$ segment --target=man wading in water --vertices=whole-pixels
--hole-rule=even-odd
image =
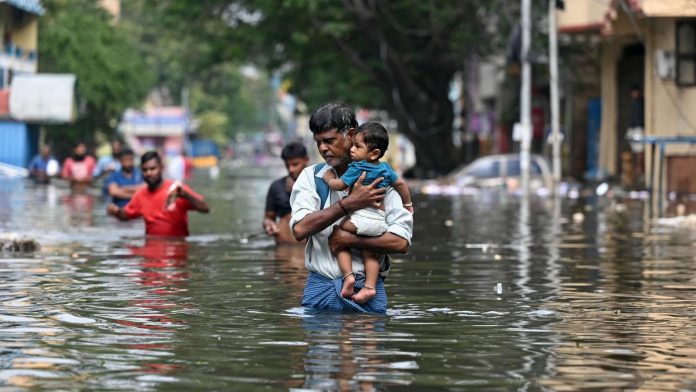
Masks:
[[[313,165],[303,170],[293,188],[291,195],[292,216],[290,222],[293,234],[298,240],[307,239],[308,243],[305,250],[305,265],[309,272],[301,305],[326,310],[386,313],[387,298],[383,282],[389,271],[390,263],[387,255],[391,253],[405,253],[409,248],[412,235],[413,217],[403,206],[402,198],[391,188],[377,188],[380,178],[369,185],[362,185],[365,175],[361,175],[348,196],[348,191],[334,191],[329,189],[322,177],[327,170],[334,170],[338,178],[345,173],[350,162],[351,135],[358,125],[353,111],[342,103],[328,103],[317,109],[310,117],[309,126],[318,149],[326,164]],[[375,287],[376,296],[364,304],[358,304],[340,295],[343,279],[335,254],[342,249],[365,250],[379,254],[380,276]],[[385,209],[386,233],[376,237],[359,236],[340,229],[338,225],[343,217],[365,207],[379,207],[383,200]],[[353,271],[356,276],[354,290],[358,291],[365,286],[364,267],[359,250],[353,254]]]
[[[135,219],[142,216],[145,221],[147,235],[179,237],[188,236],[188,210],[194,210],[204,213],[208,213],[210,208],[203,198],[186,185],[176,181],[162,179],[162,164],[160,156],[155,152],[148,152],[141,157],[141,169],[143,178],[148,186],[138,190],[127,205],[121,208],[114,204],[108,204],[107,213],[121,220]]]

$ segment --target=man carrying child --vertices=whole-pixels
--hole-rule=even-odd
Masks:
[[[356,115],[345,104],[329,103],[317,109],[310,117],[309,125],[320,153],[326,164],[313,165],[303,170],[295,184],[291,195],[292,217],[289,223],[297,240],[307,239],[308,243],[305,252],[305,264],[309,274],[301,305],[328,310],[385,313],[387,300],[383,282],[388,273],[390,265],[388,253],[405,253],[409,248],[412,234],[413,220],[402,199],[393,188],[377,187],[382,178],[377,178],[368,185],[364,185],[365,173],[358,178],[351,192],[331,190],[323,179],[324,174],[331,169],[339,178],[347,171],[350,161],[351,137],[357,127]],[[340,295],[344,287],[344,276],[334,254],[346,249],[354,249],[376,253],[379,267],[379,275],[374,286],[374,295],[362,305]],[[361,236],[342,229],[339,225],[342,219],[356,211],[369,207],[380,209],[383,204],[386,232],[378,236]],[[352,270],[355,280],[353,289],[356,295],[365,288],[365,271],[361,253],[353,253]]]

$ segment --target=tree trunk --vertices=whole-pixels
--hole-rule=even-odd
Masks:
[[[452,135],[452,125],[451,118],[443,118],[439,124],[423,124],[415,123],[420,131],[412,132],[409,127],[401,125],[409,121],[401,116],[392,114],[399,123],[399,131],[403,133],[414,144],[416,156],[416,164],[412,171],[414,176],[418,178],[430,178],[449,173],[455,168],[460,165],[463,160],[460,152],[454,145]],[[413,117],[422,118],[423,116],[413,112]]]

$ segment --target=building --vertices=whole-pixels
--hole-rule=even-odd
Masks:
[[[187,136],[191,127],[191,119],[188,113],[183,107],[175,106],[160,106],[147,108],[143,111],[131,109],[127,110],[120,125],[119,130],[127,141],[139,154],[149,150],[160,150],[166,155],[179,155],[183,150],[186,144]]]
[[[637,87],[643,91],[644,105],[643,127],[645,136],[665,140],[665,162],[660,166],[651,148],[646,148],[642,168],[646,174],[645,185],[651,189],[664,189],[668,192],[696,194],[696,145],[680,144],[669,141],[696,139],[696,69],[696,0],[604,0],[600,1],[566,0],[566,10],[559,12],[559,31],[566,34],[591,33],[601,38],[600,50],[601,88],[601,122],[599,140],[599,166],[610,175],[620,177],[632,174],[631,147],[626,138],[626,132],[629,127],[631,108],[631,91]]]
[[[39,133],[38,126],[15,120],[10,114],[10,86],[14,75],[36,74],[38,66],[37,46],[38,42],[38,17],[43,14],[44,10],[39,0],[5,0],[0,3],[0,30],[2,34],[2,50],[0,54],[0,163],[16,166],[26,167],[30,158],[38,150],[38,139]]]

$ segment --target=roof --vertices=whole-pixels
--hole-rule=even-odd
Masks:
[[[0,3],[5,3],[20,10],[40,16],[44,14],[45,11],[41,2],[41,0],[0,0]]]

